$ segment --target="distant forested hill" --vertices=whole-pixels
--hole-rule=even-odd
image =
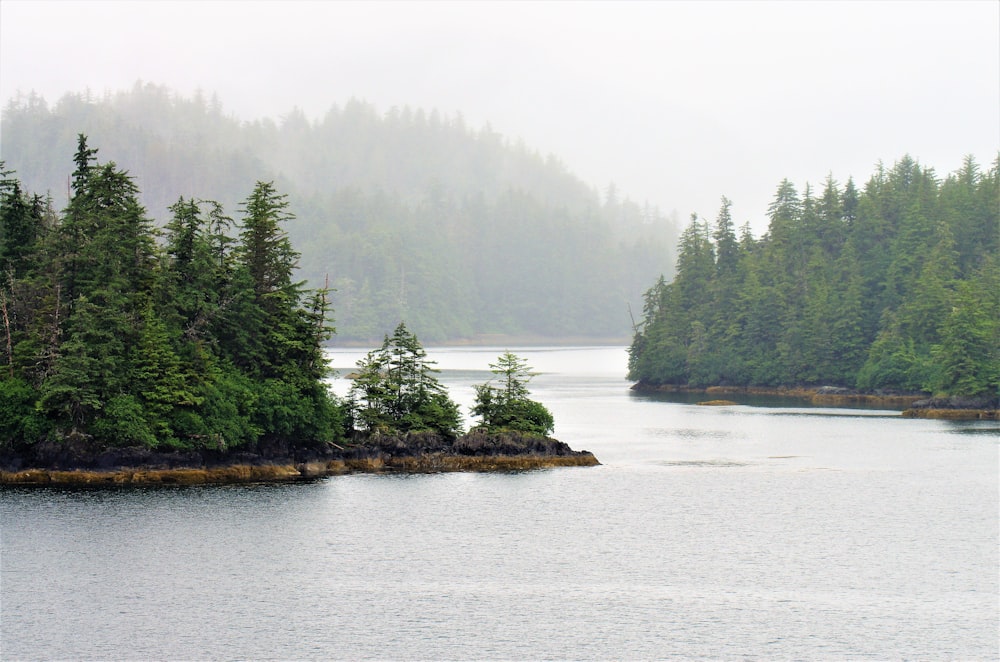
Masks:
[[[630,333],[629,302],[635,309],[644,289],[672,260],[678,227],[658,211],[620,198],[612,189],[603,197],[556,160],[509,141],[488,128],[472,129],[462,119],[409,108],[393,108],[381,114],[369,104],[353,100],[314,121],[295,109],[279,120],[240,121],[224,112],[217,98],[183,98],[162,87],[139,83],[131,90],[97,97],[71,93],[51,105],[34,95],[13,99],[4,107],[0,132],[0,157],[30,192],[50,194],[56,210],[66,206],[70,168],[66,165],[80,132],[101,148],[101,160],[112,161],[135,178],[145,207],[160,225],[170,217],[166,209],[181,197],[215,199],[232,216],[258,180],[270,181],[289,196],[289,211],[297,217],[288,227],[292,241],[302,252],[300,273],[315,287],[330,281],[338,339],[376,340],[403,319],[425,340],[436,341],[495,334],[559,337],[625,337]]]
[[[850,179],[843,187],[829,178],[817,192],[807,186],[801,195],[787,179],[779,185],[771,207],[768,233],[756,240],[745,230],[737,236],[725,198],[714,225],[694,218],[680,239],[676,279],[661,279],[645,294],[644,323],[630,349],[630,377],[649,385],[834,385],[872,391],[932,392],[937,394],[996,397],[1000,386],[1000,158],[986,172],[969,156],[960,170],[942,179],[909,156],[889,168],[880,165],[860,191]]]

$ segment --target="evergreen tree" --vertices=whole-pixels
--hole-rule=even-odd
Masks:
[[[321,344],[333,330],[324,323],[328,310],[323,293],[309,302],[303,301],[307,295],[302,283],[291,280],[299,257],[282,225],[294,217],[288,210],[287,196],[277,193],[272,183],[258,182],[244,205],[244,217],[239,244],[236,248],[237,266],[234,276],[233,302],[227,311],[228,356],[241,371],[256,381],[258,403],[256,425],[282,438],[300,437],[304,442],[319,442],[330,436],[341,423],[341,413],[320,381],[326,375],[328,367],[321,353]]]
[[[28,261],[35,251],[36,243],[44,232],[44,200],[39,196],[27,196],[22,191],[20,181],[16,178],[11,178],[12,172],[4,170],[4,164],[0,160],[0,287],[5,286],[10,287],[14,281],[24,276],[30,266]]]
[[[530,393],[527,386],[533,375],[526,361],[507,350],[498,358],[496,363],[491,363],[490,368],[500,384],[495,386],[489,382],[474,386],[475,394],[475,403],[471,411],[474,416],[481,417],[483,427],[489,430],[507,430],[544,435],[550,434],[554,428],[554,420],[551,413],[544,405],[529,398]]]
[[[945,394],[956,393],[974,396],[996,396],[1000,391],[1000,270],[997,257],[987,258],[980,270],[971,278],[958,284],[952,307],[940,324],[940,342],[933,347],[932,353],[935,363],[935,371],[924,387],[932,392]]]
[[[293,449],[334,441],[343,433],[342,410],[323,383],[327,369],[321,345],[334,330],[326,322],[330,311],[325,290],[308,293],[290,279],[297,255],[277,224],[287,219],[284,200],[267,185],[260,185],[248,201],[247,223],[238,246],[226,233],[231,224],[217,203],[209,203],[207,215],[195,201],[179,199],[165,228],[163,248],[156,246],[156,232],[138,201],[138,190],[128,175],[113,164],[97,164],[95,151],[79,136],[72,198],[60,221],[52,223],[35,198],[30,223],[23,223],[23,197],[17,184],[3,185],[0,239],[8,275],[0,289],[4,347],[0,391],[7,399],[0,411],[0,445],[20,447],[47,437],[57,442],[84,440],[94,449],[121,446],[227,449],[252,446]],[[7,241],[23,241],[18,253],[9,249]]]
[[[288,210],[289,203],[286,195],[277,193],[272,182],[258,182],[243,206],[244,217],[239,252],[242,265],[249,273],[256,302],[269,313],[273,314],[287,304],[288,300],[297,294],[296,285],[292,283],[291,276],[301,255],[294,250],[282,224],[295,218]]]
[[[461,417],[458,407],[448,396],[444,388],[435,376],[434,362],[427,359],[425,351],[414,334],[401,321],[391,336],[386,335],[380,348],[372,351],[358,363],[358,373],[352,386],[350,397],[356,408],[351,415],[352,420],[364,430],[375,432],[393,432],[432,431],[447,438],[455,438],[461,430]]]
[[[116,444],[131,442],[152,443],[153,438],[141,425],[134,406],[115,407],[132,392],[130,381],[142,327],[142,313],[150,297],[154,279],[155,249],[152,225],[138,201],[138,190],[128,175],[113,164],[93,165],[95,150],[87,148],[85,136],[79,138],[73,194],[56,237],[61,250],[57,293],[64,301],[65,316],[59,327],[62,340],[54,352],[51,375],[40,386],[40,406],[56,420],[83,434],[93,434],[102,442]],[[124,416],[119,426],[118,416]]]
[[[993,228],[992,235],[1000,235],[997,167],[982,175],[970,159],[942,184],[912,158],[904,157],[889,170],[880,165],[860,193],[850,179],[841,194],[831,176],[817,199],[808,184],[801,199],[789,181],[782,181],[769,211],[769,232],[758,242],[744,230],[734,260],[728,206],[724,202],[711,247],[695,222],[681,236],[677,275],[672,283],[661,281],[647,293],[645,316],[630,347],[629,377],[650,384],[757,384],[765,386],[831,384],[877,390],[963,394],[987,392],[994,380],[993,324],[970,306],[976,292],[983,312],[993,310],[985,283],[994,284],[991,270],[975,266],[992,264],[996,251],[982,251],[981,244],[996,246],[976,228]],[[714,250],[717,256],[714,271],[705,269]]]

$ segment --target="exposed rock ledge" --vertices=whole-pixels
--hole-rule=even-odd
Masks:
[[[1000,398],[951,396],[942,398],[928,398],[915,401],[902,415],[909,418],[926,418],[956,420],[1000,420]]]
[[[761,386],[722,386],[694,387],[683,385],[653,385],[640,382],[631,387],[636,391],[645,392],[665,392],[719,395],[747,395],[788,398],[803,400],[817,405],[832,406],[853,406],[857,405],[904,409],[925,396],[917,394],[878,393],[861,393],[852,389],[830,386],[771,387]]]
[[[809,387],[750,387],[728,386],[694,387],[682,385],[651,385],[640,382],[631,387],[636,391],[657,392],[752,395],[800,399],[815,405],[834,406],[871,406],[902,410],[902,417],[962,420],[1000,420],[1000,397],[967,397],[959,396],[932,398],[918,394],[905,394],[885,392],[863,393],[847,388],[831,386]],[[698,404],[709,405],[734,404],[727,400],[709,400]]]
[[[36,448],[27,456],[7,456],[0,459],[0,484],[80,486],[172,484],[209,484],[298,481],[354,473],[412,473],[513,471],[570,466],[594,466],[600,464],[592,452],[572,450],[567,444],[551,438],[513,433],[488,434],[481,431],[474,431],[454,440],[448,440],[433,434],[373,435],[346,447],[331,446],[291,452],[286,448],[268,447],[226,454],[207,451],[160,453],[141,448],[128,448],[94,451],[81,444],[63,444]]]

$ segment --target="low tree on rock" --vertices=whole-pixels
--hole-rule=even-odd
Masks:
[[[490,367],[496,378],[498,386],[489,382],[474,386],[476,397],[471,412],[482,419],[482,426],[488,430],[506,430],[543,435],[549,435],[554,429],[554,420],[550,411],[539,402],[530,399],[527,384],[534,375],[525,360],[508,351],[498,358],[496,363],[491,363]]]
[[[434,361],[430,361],[415,335],[406,329],[405,323],[400,322],[391,337],[386,335],[381,347],[368,353],[357,365],[359,370],[350,392],[351,419],[355,427],[372,432],[402,432],[431,431],[449,438],[455,438],[461,431],[461,419],[458,407],[449,397],[435,375]]]

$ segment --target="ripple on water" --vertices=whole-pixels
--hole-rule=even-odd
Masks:
[[[652,436],[659,437],[677,438],[686,440],[709,439],[713,440],[734,439],[738,439],[742,437],[731,430],[721,429],[676,428],[654,428],[646,431]]]
[[[668,460],[660,461],[656,463],[661,466],[676,467],[703,468],[731,468],[752,466],[752,463],[739,461],[720,459],[707,459],[703,460]]]

